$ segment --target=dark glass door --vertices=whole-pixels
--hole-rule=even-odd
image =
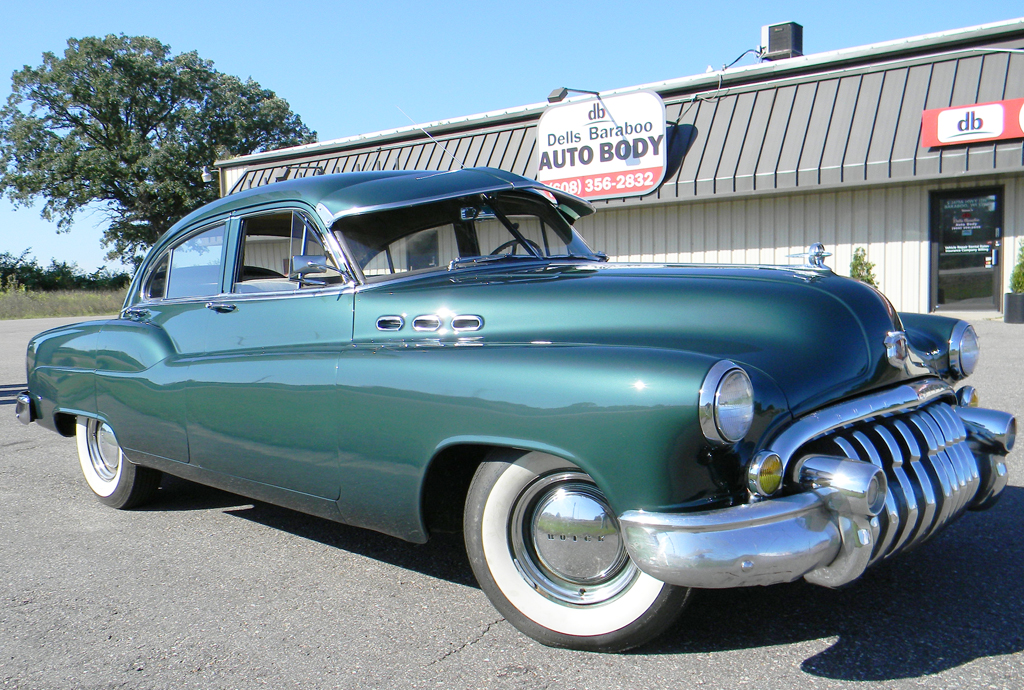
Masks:
[[[1001,189],[977,189],[932,193],[931,204],[932,275],[932,303],[936,310],[978,310],[999,309],[1001,277],[1000,269],[1003,210]]]

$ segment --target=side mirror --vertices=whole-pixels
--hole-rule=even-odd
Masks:
[[[314,279],[307,277],[316,274],[332,274],[332,277],[345,275],[342,272],[329,265],[327,257],[322,255],[296,255],[291,257],[291,271],[288,279],[298,281],[300,286],[311,285],[323,286],[327,284],[326,280]]]
[[[327,257],[318,255],[297,255],[291,257],[291,273],[290,277],[301,277],[312,274],[317,274],[326,273],[328,269]]]

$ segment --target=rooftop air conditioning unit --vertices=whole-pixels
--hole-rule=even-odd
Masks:
[[[761,32],[761,57],[766,60],[776,60],[794,57],[803,55],[802,48],[802,25],[792,22],[786,22],[772,25],[763,26]]]

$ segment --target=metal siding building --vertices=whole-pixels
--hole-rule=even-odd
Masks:
[[[1024,143],[1021,139],[930,148],[921,146],[923,110],[1024,98],[1024,19],[785,60],[602,93],[603,97],[647,88],[662,95],[669,119],[691,134],[690,145],[677,172],[654,193],[643,197],[596,202],[599,213],[576,224],[591,246],[608,254],[613,261],[791,263],[787,255],[805,251],[810,242],[821,241],[834,255],[828,262],[838,273],[848,273],[855,247],[865,247],[881,288],[900,310],[926,312],[942,306],[985,306],[945,301],[938,278],[940,271],[936,200],[975,190],[992,199],[1001,220],[986,268],[994,277],[991,309],[998,306],[1024,233]],[[430,140],[418,127],[408,127],[217,162],[224,194],[297,176],[376,169],[452,170],[460,165],[497,167],[533,178],[537,174],[536,125],[547,104],[534,105],[422,125],[449,153]]]

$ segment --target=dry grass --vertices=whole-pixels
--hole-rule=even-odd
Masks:
[[[68,316],[84,316],[114,314],[120,311],[127,290],[107,291],[88,291],[84,290],[72,291],[38,292],[16,290],[0,290],[0,320],[30,318]]]

